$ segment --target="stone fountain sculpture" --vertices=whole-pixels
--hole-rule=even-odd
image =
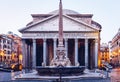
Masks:
[[[68,60],[70,59],[66,57],[65,48],[63,44],[63,21],[62,14],[63,16],[62,7],[62,1],[60,0],[59,9],[59,35],[58,39],[59,37],[58,42],[58,48],[56,50],[56,54],[57,52],[56,57],[55,59],[54,57],[50,64],[50,66],[54,66],[57,67],[62,66],[62,67],[66,66],[70,66],[71,64],[70,60]]]
[[[65,50],[63,47],[59,47],[57,50],[57,57],[51,61],[51,62],[50,66],[61,67],[67,66],[71,66],[71,62],[70,62],[69,58],[66,57]]]

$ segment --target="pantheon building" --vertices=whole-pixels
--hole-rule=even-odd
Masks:
[[[72,10],[64,9],[63,10],[63,16],[62,14],[63,20],[63,30],[64,46],[66,50],[65,52],[67,57],[70,59],[72,66],[75,66],[79,63],[80,66],[85,66],[90,69],[96,68],[98,65],[98,59],[100,44],[100,37],[101,25],[93,20],[92,21],[93,14],[80,14],[77,12]],[[44,62],[45,67],[46,66],[49,66],[52,59],[56,57],[56,49],[58,45],[58,39],[59,21],[59,10],[55,10],[47,14],[33,14],[30,16],[34,19],[23,28],[19,30],[22,34],[23,50],[23,64],[25,68],[34,68],[37,66],[42,66]]]

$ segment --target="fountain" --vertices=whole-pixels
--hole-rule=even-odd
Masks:
[[[69,75],[75,75],[82,74],[85,68],[84,66],[72,66],[70,61],[68,57],[66,57],[65,48],[63,44],[63,25],[62,10],[62,1],[60,0],[59,9],[59,33],[58,46],[56,50],[56,57],[54,58],[53,59],[50,63],[50,66],[46,66],[42,67],[43,66],[37,66],[36,68],[38,72],[39,75],[54,75],[52,76],[60,75],[61,78],[61,75],[67,76],[67,75],[71,76]]]

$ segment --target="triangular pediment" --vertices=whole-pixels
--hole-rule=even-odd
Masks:
[[[57,15],[55,16],[54,16],[48,19],[43,21],[39,21],[37,24],[29,26],[24,29],[21,30],[24,31],[30,32],[33,31],[31,32],[37,31],[41,31],[39,32],[46,31],[53,31],[51,32],[56,31],[58,31],[59,27],[59,16]],[[83,23],[83,22],[76,20],[73,19],[68,17],[68,16],[63,15],[63,31],[95,31],[99,29],[93,28],[93,27]]]

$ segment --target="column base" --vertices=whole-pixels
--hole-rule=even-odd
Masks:
[[[90,73],[90,70],[87,68],[85,68],[84,73]]]
[[[76,61],[75,66],[80,66],[79,62],[77,62]]]
[[[43,62],[42,65],[44,67],[47,65]]]

